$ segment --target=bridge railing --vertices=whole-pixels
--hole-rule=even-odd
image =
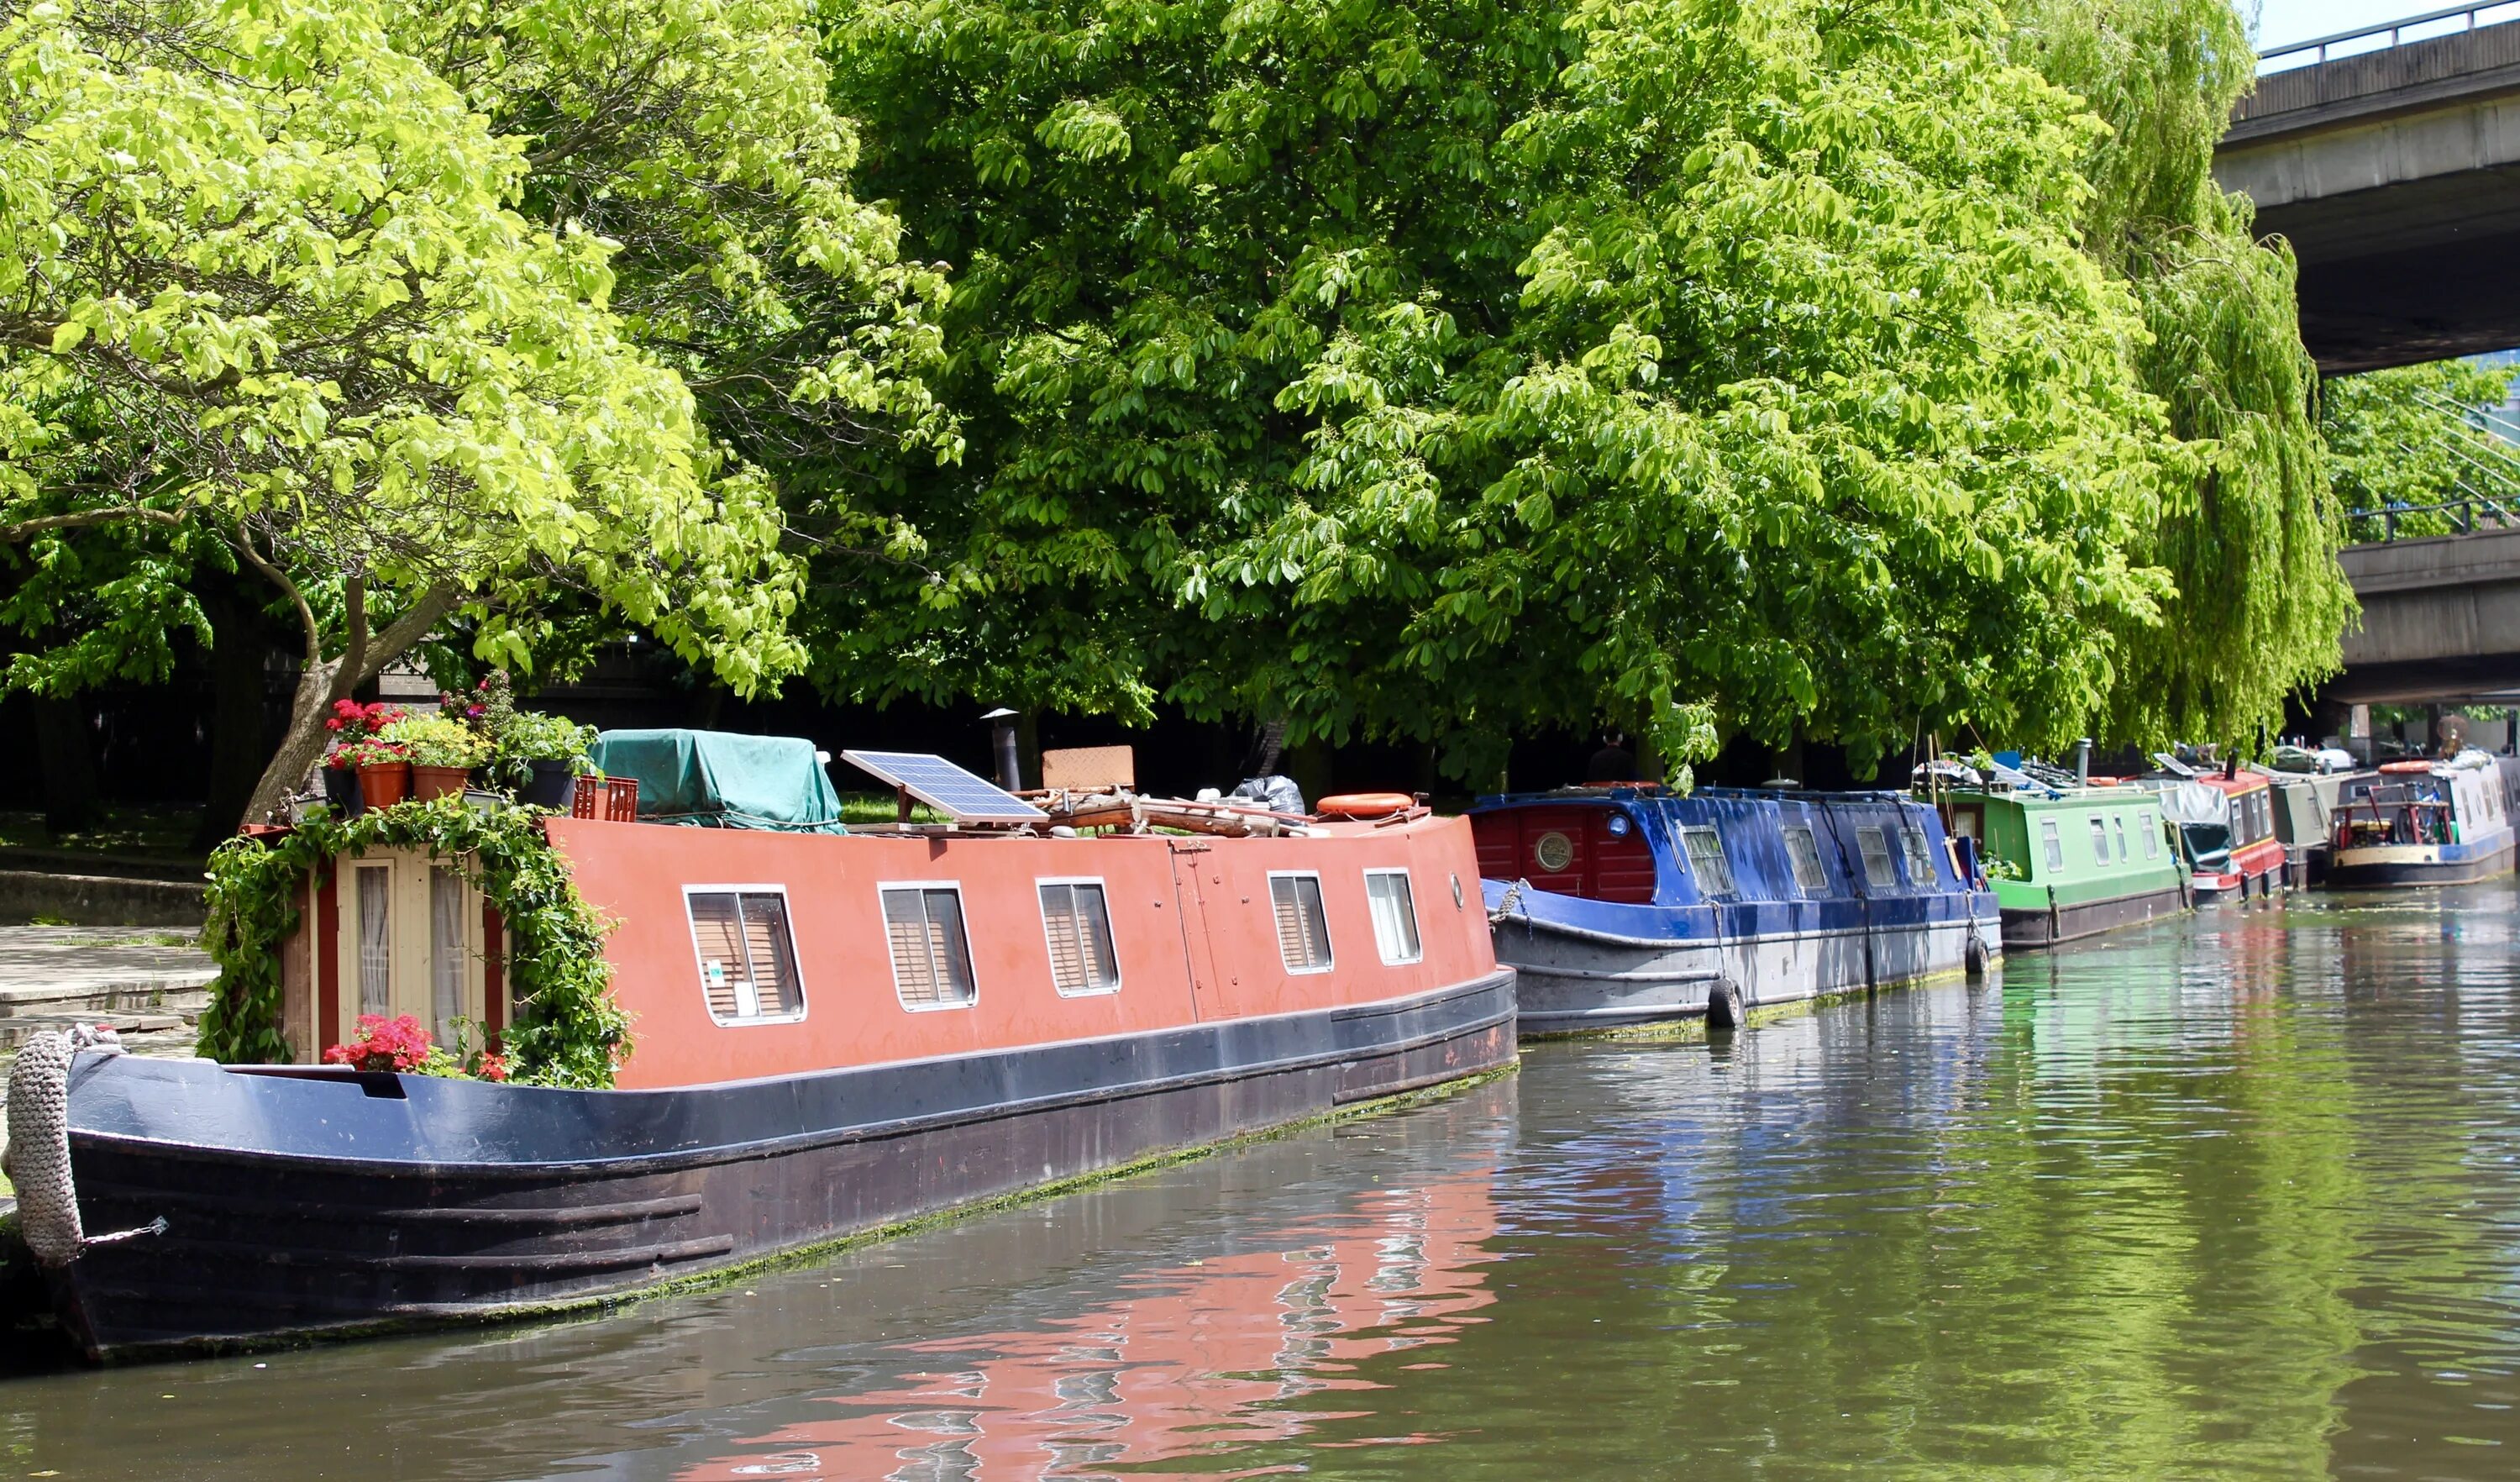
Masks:
[[[2520,21],[2520,0],[2496,0],[2492,2],[2448,8],[2276,47],[2260,53],[2257,70],[2261,75],[2289,69],[2509,22]]]
[[[2520,502],[2475,496],[2424,505],[2405,505],[2350,512],[2346,517],[2349,544],[2366,544],[2442,535],[2473,533],[2481,529],[2520,528]]]

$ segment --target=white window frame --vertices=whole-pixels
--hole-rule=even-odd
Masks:
[[[1804,897],[1822,896],[1829,892],[1829,876],[1817,845],[1816,831],[1808,821],[1783,824],[1780,829],[1788,858],[1788,873],[1795,882],[1797,894]],[[1812,866],[1819,877],[1817,881],[1807,882],[1802,879],[1798,859],[1792,848],[1791,837],[1798,831],[1809,846]]]
[[[1109,903],[1110,891],[1104,878],[1097,876],[1043,876],[1034,878],[1036,908],[1040,916],[1046,948],[1052,965],[1051,980],[1055,991],[1063,999],[1106,996],[1120,992],[1124,977],[1117,950],[1116,929],[1111,923]],[[1041,891],[1044,886],[1090,886],[1101,891],[1104,906],[1104,926],[1109,935],[1113,978],[1108,985],[1069,990],[1058,988],[1056,968],[1057,949],[1051,938],[1047,912],[1041,903]],[[976,961],[974,966],[974,988],[976,1001]]]
[[[2160,819],[2156,819],[2150,829],[2142,828],[2140,815],[2138,815],[2138,831],[2142,833],[2144,840],[2144,857],[2147,861],[2159,859],[2163,829]]]
[[[1862,867],[1868,890],[1898,889],[1900,880],[1896,855],[1892,853],[1887,836],[1888,828],[1877,825],[1860,825],[1857,830],[1859,863]],[[1875,880],[1872,876],[1869,854],[1863,849],[1864,834],[1872,833],[1880,844],[1882,857],[1889,876],[1888,880]]]
[[[1328,921],[1328,897],[1319,871],[1272,871],[1267,873],[1271,893],[1270,911],[1274,934],[1276,936],[1275,882],[1281,878],[1309,878],[1314,882],[1317,897],[1321,904],[1323,939],[1328,960],[1318,966],[1298,967],[1286,963],[1283,940],[1280,940],[1282,967],[1291,975],[1315,975],[1334,971],[1336,953],[1334,937]]]
[[[2131,857],[2126,825],[2126,817],[2122,812],[2110,815],[2116,843],[2116,861],[2120,863],[2130,862]]]
[[[2106,820],[2101,815],[2092,815],[2091,819],[2095,867],[2105,868],[2112,863]]]
[[[1728,850],[1720,828],[1712,824],[1685,826],[1679,830],[1682,857],[1691,880],[1702,895],[1711,900],[1733,897],[1740,894],[1737,876],[1731,869]],[[1688,846],[1690,838],[1700,834],[1712,836],[1715,842],[1715,857],[1720,861],[1726,877],[1720,889],[1709,889],[1703,877],[1699,862]]]
[[[1424,960],[1423,941],[1423,924],[1416,910],[1414,884],[1408,868],[1382,867],[1364,869],[1370,921],[1374,921],[1377,953],[1384,966],[1402,966],[1419,963]],[[1395,957],[1384,952],[1378,921],[1374,918],[1372,879],[1376,876],[1399,876],[1403,882],[1413,935],[1418,939],[1418,948],[1414,955]],[[1327,936],[1327,912],[1325,908],[1325,931]]]
[[[702,1007],[709,1020],[718,1027],[738,1028],[801,1023],[810,1011],[811,997],[804,982],[803,955],[795,939],[795,913],[786,885],[773,883],[682,885],[687,933],[695,952],[696,980],[702,989]],[[738,921],[741,927],[741,898],[746,894],[776,894],[781,898],[789,939],[788,948],[796,971],[795,991],[799,1007],[793,1013],[739,1015],[722,1019],[708,1004],[706,969],[690,902],[696,894],[734,894],[738,899]]]
[[[888,967],[895,989],[895,1005],[906,1012],[955,1011],[977,1008],[981,995],[977,955],[971,948],[968,906],[960,879],[897,879],[878,881],[878,923],[886,943]],[[947,889],[956,895],[964,933],[964,949],[971,969],[971,996],[968,1001],[914,1005],[906,1002],[901,996],[897,956],[892,946],[888,918],[884,912],[883,894],[891,890],[929,890]]]
[[[2040,840],[2042,847],[2042,858],[2048,871],[2060,872],[2064,869],[2064,846],[2061,840],[2060,821],[2052,818],[2040,819]]]

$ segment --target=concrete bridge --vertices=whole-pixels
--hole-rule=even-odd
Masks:
[[[2343,637],[2344,673],[2321,689],[2320,697],[2332,703],[2412,702],[2520,691],[2520,523],[2498,510],[2470,513],[2467,532],[2381,541],[2346,547],[2339,559],[2363,608],[2362,626]]]
[[[2241,101],[2216,156],[2216,177],[2256,202],[2258,229],[2289,238],[2301,264],[2300,311],[2303,339],[2326,374],[2342,374],[2520,345],[2520,6],[2501,1],[2421,15],[2268,53],[2255,94]]]

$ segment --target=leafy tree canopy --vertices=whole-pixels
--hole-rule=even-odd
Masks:
[[[2351,513],[2412,509],[2422,512],[2397,516],[2393,522],[2400,535],[2446,534],[2454,526],[2450,513],[2426,508],[2482,496],[2507,506],[2520,501],[2520,460],[2483,426],[2473,409],[2498,407],[2507,394],[2514,369],[2455,360],[2333,379],[2322,387],[2319,423],[2339,502]],[[2382,522],[2368,517],[2354,521],[2358,538],[2379,538]]]
[[[973,693],[1131,711],[1163,695],[1199,713],[1285,714],[1299,734],[1442,738],[1456,775],[1489,776],[1513,730],[1597,715],[1627,722],[1676,756],[1703,755],[1723,729],[1841,739],[1860,755],[1963,724],[2036,745],[2075,734],[2122,684],[2112,642],[2156,621],[2172,588],[2143,559],[2165,490],[2199,476],[2131,369],[2143,330],[2137,303],[2079,241],[2097,128],[2071,96],[1990,51],[2002,21],[1987,5],[1613,0],[1536,6],[1482,1],[839,0],[829,13],[838,106],[867,123],[869,191],[896,200],[918,254],[955,265],[946,385],[968,418],[970,460],[912,478],[898,508],[929,547],[816,603],[822,682],[859,695]]]
[[[273,803],[320,748],[323,709],[441,624],[461,620],[482,657],[521,663],[551,635],[554,605],[592,599],[749,693],[802,661],[785,624],[801,586],[770,479],[750,455],[784,437],[834,467],[885,417],[950,452],[951,429],[902,369],[934,349],[922,317],[934,274],[897,262],[885,218],[850,201],[841,182],[855,143],[830,111],[802,11],[754,0],[424,6],[386,0],[109,0],[0,13],[0,538],[22,562],[10,619],[66,642],[21,662],[12,680],[61,691],[149,661],[143,604],[199,623],[174,582],[202,554],[260,571],[299,616],[307,652],[291,740],[267,771],[251,812]],[[72,604],[72,567],[130,571],[128,601]],[[755,419],[721,437],[699,421],[687,374],[729,424]]]

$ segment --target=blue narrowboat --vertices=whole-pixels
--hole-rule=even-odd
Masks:
[[[1950,840],[1934,808],[1898,794],[1710,789],[1681,795],[1657,787],[1616,786],[1481,798],[1470,813],[1499,961],[1519,970],[1519,1027],[1525,1035],[1611,1030],[1703,1015],[1716,1024],[1737,1023],[1747,1008],[1979,969],[2002,953],[2001,915],[1968,840]]]
[[[2506,875],[2514,868],[2515,840],[2506,771],[2487,752],[2469,747],[2450,758],[2383,763],[2377,777],[2340,800],[2331,812],[2332,853],[2324,883],[2343,889],[2464,883]]]

